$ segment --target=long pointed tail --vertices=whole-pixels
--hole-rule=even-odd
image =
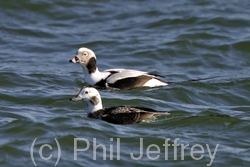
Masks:
[[[214,77],[200,78],[196,79],[192,79],[184,81],[180,81],[183,82],[194,82],[208,80],[213,79],[221,77],[225,77],[223,76],[212,76]],[[179,82],[168,82],[170,84],[177,83]]]

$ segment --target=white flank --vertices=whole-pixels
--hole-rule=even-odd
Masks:
[[[148,75],[147,72],[140,71],[136,70],[124,69],[114,69],[115,71],[119,71],[119,72],[112,75],[107,79],[107,82],[113,84],[111,83],[115,83],[118,79],[119,80],[131,77],[138,77],[142,75],[152,76],[153,75]],[[113,70],[112,68],[110,71]],[[106,71],[108,71],[107,69]]]
[[[149,87],[164,86],[168,85],[168,84],[159,80],[152,78],[154,79],[151,79],[144,84],[143,86]]]

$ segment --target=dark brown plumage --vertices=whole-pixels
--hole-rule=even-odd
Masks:
[[[153,110],[149,108],[138,107],[126,106],[119,106],[115,107],[112,107],[104,108],[88,114],[89,117],[92,118],[101,119],[110,123],[119,124],[135,124],[140,122],[145,119],[149,118],[153,116],[162,115],[167,113],[165,112],[160,112]]]
[[[129,106],[121,106],[109,107],[103,108],[101,98],[99,93],[95,88],[91,87],[85,87],[80,90],[79,94],[70,99],[70,100],[74,101],[78,101],[81,100],[85,101],[87,105],[87,109],[86,110],[88,114],[88,117],[98,119],[100,119],[110,123],[117,124],[135,124],[140,122],[145,119],[151,118],[153,116],[157,116],[166,114],[170,114],[166,112],[161,112],[154,110],[150,108],[141,107]]]

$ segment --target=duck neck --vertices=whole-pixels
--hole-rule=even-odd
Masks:
[[[88,114],[93,113],[96,111],[97,111],[103,108],[101,100],[99,103],[94,105],[90,102],[87,103],[87,106],[86,111]]]
[[[97,69],[99,68],[95,67],[95,70],[89,70],[86,66],[82,66],[85,77],[85,82],[86,82],[91,85],[94,85],[102,79],[101,76],[101,72]]]

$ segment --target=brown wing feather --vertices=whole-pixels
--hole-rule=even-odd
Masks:
[[[143,76],[134,77],[130,77],[118,80],[114,83],[109,83],[108,86],[120,89],[127,90],[131,89],[135,87],[140,87],[144,85],[148,80],[152,79],[152,77],[151,76],[141,75]]]
[[[110,123],[119,124],[134,124],[138,123],[147,118],[149,118],[155,115],[161,114],[161,112],[156,111],[152,109],[143,107],[134,107],[124,106],[121,106],[117,107],[111,107],[102,109],[90,114],[89,113],[89,117],[100,119],[101,119]]]

